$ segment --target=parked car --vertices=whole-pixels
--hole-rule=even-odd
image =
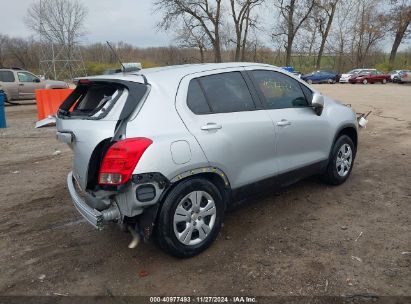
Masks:
[[[345,73],[340,76],[339,83],[349,83],[349,79],[354,75],[361,74],[359,73],[364,73],[373,71],[377,71],[374,69],[355,69],[350,71],[346,73]]]
[[[399,78],[399,73],[404,70],[392,70],[394,71],[390,71],[388,74],[390,75],[390,81],[396,83],[394,82],[398,82]]]
[[[302,76],[301,77],[303,80],[310,84],[315,83],[335,83],[337,82],[339,78],[339,74],[337,72],[333,71],[318,70]]]
[[[35,99],[35,89],[55,89],[68,88],[69,86],[66,82],[50,80],[42,80],[37,76],[27,71],[17,68],[0,68],[0,85],[5,92],[6,99],[7,101],[23,99]]]
[[[398,83],[407,83],[411,82],[411,71],[407,70],[402,70],[398,75],[399,78]]]
[[[292,72],[292,74],[298,78],[301,78],[302,74],[300,71],[295,70],[295,71]]]
[[[349,80],[350,84],[361,83],[365,84],[369,83],[373,84],[374,83],[380,83],[385,84],[390,79],[390,75],[382,73],[382,72],[375,70],[371,71],[367,71],[365,72],[363,71],[357,74],[354,74]]]
[[[226,63],[222,64],[198,64],[146,69],[132,73],[98,76],[79,80],[78,86],[63,103],[57,113],[57,139],[68,144],[74,153],[73,171],[68,174],[67,185],[75,206],[84,218],[100,230],[104,223],[114,221],[129,229],[135,237],[139,235],[147,238],[154,234],[160,247],[176,257],[190,257],[206,249],[218,235],[226,208],[232,203],[253,195],[288,185],[312,174],[320,174],[326,182],[335,185],[344,183],[352,171],[358,143],[356,114],[351,108],[322,95],[304,82],[283,70],[274,66],[254,63]]]

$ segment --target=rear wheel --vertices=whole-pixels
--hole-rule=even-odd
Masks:
[[[331,84],[335,82],[331,79],[329,79],[327,80],[328,84]]]
[[[159,245],[166,252],[176,257],[185,258],[191,257],[201,252],[210,246],[217,236],[221,227],[224,213],[224,204],[221,194],[216,186],[208,180],[200,178],[195,178],[180,182],[167,196],[162,207],[159,217],[156,237]]]
[[[386,84],[387,82],[386,78],[385,80],[384,78],[382,81],[382,84]]]
[[[353,167],[354,159],[356,148],[351,138],[346,135],[341,135],[336,141],[333,147],[326,170],[322,177],[324,181],[330,184],[334,185],[338,185],[344,183],[348,178],[351,172]]]
[[[368,83],[367,79],[364,79],[362,82],[364,85]]]
[[[312,84],[313,83],[311,79],[308,79],[307,82],[308,84]]]

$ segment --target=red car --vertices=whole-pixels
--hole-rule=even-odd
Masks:
[[[386,74],[383,73],[376,70],[375,70],[367,72],[358,74],[354,74],[349,80],[350,84],[361,83],[365,84],[370,83],[380,83],[385,84],[390,79],[390,75]]]

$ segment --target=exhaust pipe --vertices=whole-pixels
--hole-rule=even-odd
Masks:
[[[111,207],[105,210],[101,211],[104,221],[111,221],[120,219],[121,215],[120,216],[120,212],[116,204],[114,202]]]

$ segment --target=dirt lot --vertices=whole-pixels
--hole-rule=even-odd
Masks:
[[[339,295],[370,293],[380,295],[411,295],[411,208],[411,85],[316,85],[323,93],[352,105],[359,112],[373,110],[368,127],[360,133],[360,145],[352,176],[346,183],[338,187],[326,186],[315,178],[303,181],[283,191],[250,201],[227,215],[220,235],[212,247],[201,255],[187,260],[179,260],[166,255],[152,243],[144,244],[133,250],[127,248],[130,237],[113,226],[99,233],[81,219],[71,202],[65,185],[72,158],[70,150],[55,140],[55,128],[33,129],[37,110],[33,105],[6,107],[8,128],[0,132],[0,266],[0,295],[51,295],[55,294],[82,295]],[[143,278],[138,275],[143,270],[149,274]]]

